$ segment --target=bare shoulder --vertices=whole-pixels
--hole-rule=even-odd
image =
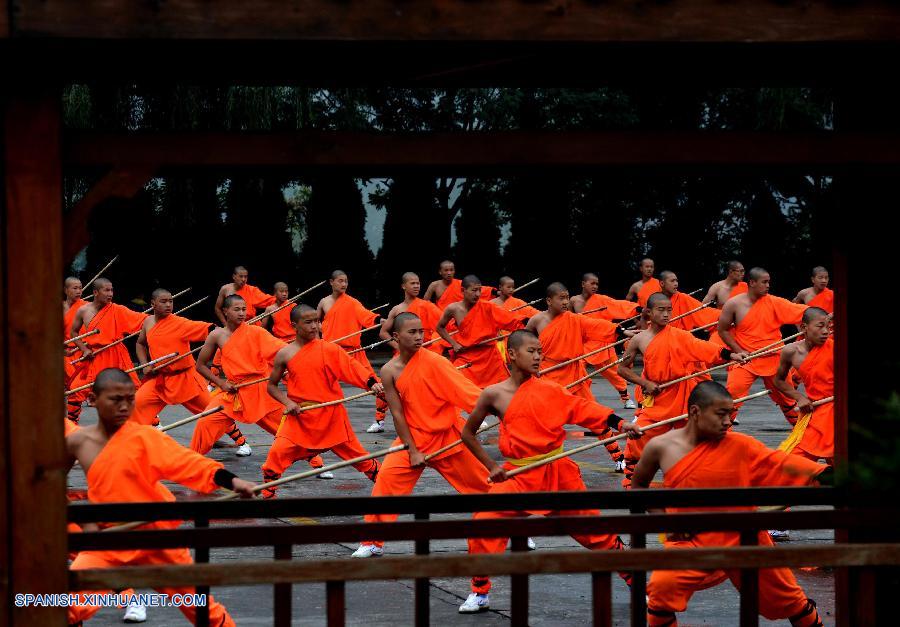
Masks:
[[[229,295],[234,292],[233,283],[228,283],[221,286],[219,292],[220,295],[225,296]]]

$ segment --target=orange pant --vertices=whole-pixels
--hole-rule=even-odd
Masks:
[[[747,395],[752,385],[759,376],[744,368],[737,367],[729,369],[728,374],[726,388],[733,398],[739,398]],[[798,414],[795,408],[796,402],[779,391],[774,385],[774,375],[762,377],[765,388],[770,390],[770,397],[778,406],[790,424],[795,424],[798,418]],[[732,417],[736,417],[742,403],[736,403]]]
[[[158,414],[170,404],[160,396],[153,381],[139,387],[135,399],[135,408],[130,420],[140,424],[154,426],[159,423]],[[202,412],[208,407],[212,397],[206,389],[200,389],[197,395],[180,404],[193,414]]]
[[[274,442],[262,467],[263,481],[268,482],[280,478],[285,470],[298,460],[308,460],[314,468],[322,467],[323,463],[318,454],[325,451],[321,449],[312,450],[295,444],[285,437],[276,436]],[[354,434],[351,439],[324,450],[329,450],[342,459],[347,460],[366,455],[367,451],[362,446]],[[373,459],[353,464],[354,468],[365,474],[370,480],[374,482],[379,470],[379,463]],[[277,487],[273,487],[262,491],[263,498],[274,498]],[[317,465],[313,460],[319,460]]]
[[[229,428],[234,422],[234,418],[226,414],[223,410],[199,419],[195,428],[192,438],[190,448],[195,451],[205,455],[211,450],[214,444]],[[282,409],[276,409],[263,416],[256,424],[274,436],[277,432],[282,416]]]
[[[114,568],[124,566],[147,566],[189,564],[193,563],[189,550],[184,548],[177,549],[125,551],[87,551],[79,553],[71,566],[71,570]],[[208,598],[210,621],[211,625],[230,627],[236,625],[222,604],[216,602],[210,594]],[[68,623],[75,624],[88,619],[101,609],[101,606],[80,605],[68,608]],[[156,590],[166,595],[185,594],[193,594],[197,591],[191,587],[161,587]],[[196,621],[196,607],[182,606],[178,608],[193,625]]]
[[[569,457],[516,476],[503,482],[490,485],[489,494],[517,493],[539,491],[586,491],[578,466]],[[571,536],[588,549],[595,550],[624,549],[624,545],[616,534],[587,534]],[[468,540],[469,553],[502,553],[505,549],[509,537],[500,538],[472,538]],[[528,516],[530,512],[507,511],[478,512],[473,515],[474,520],[505,518],[517,518]],[[548,516],[600,516],[599,510],[560,510],[530,513]],[[479,594],[487,594],[491,588],[490,577],[476,576],[471,581],[472,591]],[[507,463],[504,467],[508,470],[516,467]]]
[[[483,493],[488,491],[490,487],[486,480],[487,472],[482,465],[466,447],[460,445],[452,455],[428,462],[426,466],[433,468],[439,473],[460,493]],[[412,468],[409,464],[408,452],[402,451],[387,455],[380,469],[371,496],[405,495],[412,492],[425,467]],[[381,514],[379,515],[366,515],[363,519],[367,522],[393,522],[398,518],[398,514]],[[384,541],[366,541],[362,544],[373,544],[383,547]]]
[[[736,588],[740,589],[740,570],[714,571],[688,570],[669,570],[665,571],[653,571],[647,586],[648,602],[648,624],[652,626],[664,626],[677,625],[677,620],[673,613],[685,611],[689,601],[694,592],[715,586],[729,579]],[[807,598],[789,568],[759,569],[759,610],[761,615],[770,620],[790,618],[793,625],[808,626],[821,624],[816,609],[807,612]],[[710,548],[705,544],[692,540],[666,543],[666,548]],[[772,546],[772,542],[766,531],[758,534],[759,546]]]

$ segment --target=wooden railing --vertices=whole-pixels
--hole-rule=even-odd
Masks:
[[[815,546],[755,547],[759,529],[877,529],[893,524],[897,511],[878,508],[844,510],[847,495],[831,488],[756,488],[735,490],[657,490],[359,498],[324,498],[220,502],[198,501],[146,504],[70,505],[70,522],[193,519],[194,529],[75,533],[69,535],[70,551],[186,547],[196,549],[196,565],[70,571],[70,590],[121,589],[129,587],[196,586],[201,594],[211,586],[274,584],[274,625],[290,625],[293,583],[326,582],[328,625],[344,625],[344,581],[353,580],[415,579],[415,624],[429,624],[429,578],[503,574],[511,577],[511,616],[514,626],[528,623],[528,575],[534,574],[591,572],[594,625],[612,625],[611,572],[632,571],[631,624],[646,624],[646,570],[741,568],[741,626],[758,624],[757,568],[814,565],[868,570],[878,566],[900,565],[900,544],[835,544]],[[336,559],[292,562],[292,546],[374,539],[414,542],[416,555],[368,560]],[[526,538],[586,533],[630,533],[631,551],[526,551]],[[741,547],[677,550],[645,549],[647,533],[729,531],[740,532]],[[388,523],[331,523],[299,526],[237,525],[209,527],[209,520],[343,516],[381,513],[413,514],[417,520]],[[632,513],[597,517],[567,516],[477,520],[429,520],[434,513],[548,509],[558,511],[593,508],[627,510]],[[430,540],[459,538],[512,536],[513,554],[429,556]],[[210,547],[274,546],[274,561],[249,561],[227,565],[208,564]],[[828,508],[794,511],[645,513],[662,507],[702,507],[786,505],[824,505]],[[197,625],[208,624],[208,612],[200,611]],[[874,601],[856,598],[857,604]]]

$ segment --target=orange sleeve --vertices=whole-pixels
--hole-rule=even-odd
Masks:
[[[809,305],[795,303],[779,297],[771,297],[773,301],[775,315],[778,323],[783,325],[790,324],[798,324],[802,321],[802,317]]]
[[[197,321],[185,319],[185,328],[183,329],[182,336],[184,340],[191,342],[199,342],[205,340],[209,333],[210,323],[202,321]]]
[[[491,305],[490,309],[492,317],[500,329],[511,331],[524,328],[523,320],[527,317],[520,312],[511,312],[507,311],[501,307]]]
[[[607,429],[609,416],[614,413],[611,409],[597,403],[578,396],[573,395],[567,392],[560,386],[556,398],[548,399],[548,407],[562,408],[566,416],[566,422],[587,428],[596,433],[601,433]]]
[[[472,412],[482,390],[442,357],[438,357],[433,375],[425,378],[433,394],[450,404],[467,412]]]
[[[358,324],[362,327],[368,327],[373,325],[375,320],[379,317],[379,314],[368,310],[360,302],[355,302],[355,313]]]
[[[800,486],[809,484],[812,480],[828,467],[801,456],[770,449],[754,438],[746,436],[746,454],[741,456],[749,469],[751,485],[756,486]]]
[[[271,366],[278,351],[285,347],[286,343],[278,339],[260,327],[254,327],[260,329],[261,333],[256,333],[258,340],[260,353],[269,365]]]
[[[694,360],[703,362],[709,364],[722,363],[721,354],[722,347],[711,342],[698,339],[687,332],[683,334],[679,334],[682,340],[679,347],[680,352],[689,356]]]
[[[274,304],[276,299],[273,295],[267,294],[255,286],[250,286],[252,289],[252,301],[250,304],[257,309],[264,309],[270,305]]]
[[[221,463],[210,459],[179,444],[169,436],[154,429],[140,435],[150,440],[145,448],[149,468],[156,474],[157,480],[165,480],[175,482],[202,493],[209,493],[214,491],[219,487],[214,481],[215,472],[224,467]]]
[[[615,341],[617,325],[607,320],[582,316],[577,318],[580,323],[582,331],[582,337],[584,342],[591,341],[596,341],[604,343],[610,343]]]
[[[125,334],[131,333],[139,330],[148,315],[140,312],[135,312],[122,305],[116,305],[115,311],[117,322],[117,327]]]
[[[353,359],[342,349],[336,347],[337,351],[329,351],[333,356],[329,361],[329,365],[332,369],[333,373],[339,380],[364,390],[368,389],[367,383],[372,374],[358,361]]]

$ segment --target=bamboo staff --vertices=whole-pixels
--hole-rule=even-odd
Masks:
[[[535,304],[545,299],[542,298],[538,298],[523,304],[510,310],[510,312],[513,312]],[[422,347],[426,347],[431,345],[444,339],[439,336],[435,338],[424,343]],[[450,336],[455,335],[460,332],[458,329],[449,333]]]
[[[380,327],[382,323],[378,323],[373,325],[359,330],[344,336],[331,340],[329,341],[332,343],[337,343],[346,339],[360,335],[363,333]]]
[[[151,369],[151,373],[155,372],[159,370],[188,356],[198,352],[203,348],[202,344],[201,346],[194,349],[184,354],[179,355],[170,361],[155,366]]]
[[[140,334],[140,330],[138,330],[104,346],[99,347],[91,353],[91,357],[108,349],[123,343],[123,342]],[[200,303],[207,300],[208,296],[204,296],[204,297],[185,307],[178,311],[174,312],[174,315],[178,315]],[[85,356],[82,356],[72,361],[69,364],[74,365],[89,358]],[[188,291],[192,288],[188,288],[179,293],[179,295]],[[147,313],[147,311],[152,311],[152,306],[151,308],[143,313]]]
[[[217,412],[223,410],[224,406],[220,405],[196,414],[194,414],[185,418],[164,426],[160,430],[162,433],[184,425],[199,419]]]
[[[533,284],[534,284],[540,280],[540,276],[518,287],[514,288],[513,292],[512,293],[514,294],[519,291]]]
[[[569,389],[601,374],[606,370],[623,362],[625,358],[624,356],[616,360],[599,368],[593,372],[586,375],[564,386]]]
[[[546,465],[563,458],[571,456],[611,442],[627,438],[628,433],[621,433],[615,436],[580,446],[548,457],[527,465],[516,468],[506,473],[507,479],[532,469]],[[687,413],[644,426],[638,427],[639,432],[643,432],[671,424],[687,418],[688,414]],[[764,396],[769,394],[769,390],[763,390],[763,391],[748,395],[739,399],[734,399],[734,403],[743,402]]]
[[[606,345],[570,359],[559,363],[542,370],[537,374],[542,375],[559,369],[565,367],[570,364],[610,349],[623,343],[629,340],[631,338],[624,338],[613,343]]]
[[[392,340],[394,338],[389,338],[372,343],[368,345],[357,348],[347,352],[348,355],[352,355],[356,353],[370,349],[386,343]]]
[[[140,364],[124,371],[127,375],[139,369],[146,367],[175,356],[179,353],[176,352],[171,353],[147,362],[143,364]],[[91,382],[70,390],[65,391],[64,396],[68,396],[75,393],[89,388],[93,385],[94,381]]]
[[[670,323],[693,314],[714,304],[716,301],[710,301],[710,302],[702,304],[699,306],[682,314],[680,314],[670,319],[669,322]]]
[[[461,438],[453,442],[442,447],[434,452],[427,454],[424,458],[426,462],[435,457],[463,443]],[[492,424],[483,426],[477,430],[475,435],[478,435],[484,432],[492,429],[496,427],[500,424],[500,420]]]
[[[74,336],[64,341],[64,345],[68,344],[80,339],[100,333],[100,329],[94,329],[94,330],[84,333],[80,335]]]
[[[751,352],[749,356],[759,356],[759,353],[765,352],[772,348],[798,337],[804,334],[801,332],[797,332],[779,340],[771,343],[761,348]]]
[[[715,366],[687,375],[659,384],[658,389],[661,390],[698,376],[704,375],[736,364],[736,362],[729,361],[725,363]],[[777,347],[758,353],[751,354],[746,362],[756,358],[766,356],[781,351],[784,347]]]
[[[384,303],[384,304],[377,306],[368,310],[371,312],[374,312],[389,306],[389,303]]]
[[[580,315],[585,315],[589,314],[594,313],[608,309],[608,306],[601,306],[603,307],[598,307],[593,309],[587,310],[580,312]]]
[[[279,311],[280,311],[289,306],[301,298],[301,297],[315,289],[325,284],[325,279],[315,285],[289,299],[283,304],[277,308],[267,313],[264,312],[244,322],[249,324],[252,324]]]
[[[172,295],[173,300],[189,292],[193,288],[189,287],[177,293]],[[205,297],[175,313],[177,314],[203,301],[209,297]],[[143,314],[150,314],[153,310],[152,306],[142,311]]]
[[[82,287],[82,291],[86,290],[94,281],[102,276],[102,275],[114,262],[118,260],[119,255],[117,255],[112,259],[91,279]]]

